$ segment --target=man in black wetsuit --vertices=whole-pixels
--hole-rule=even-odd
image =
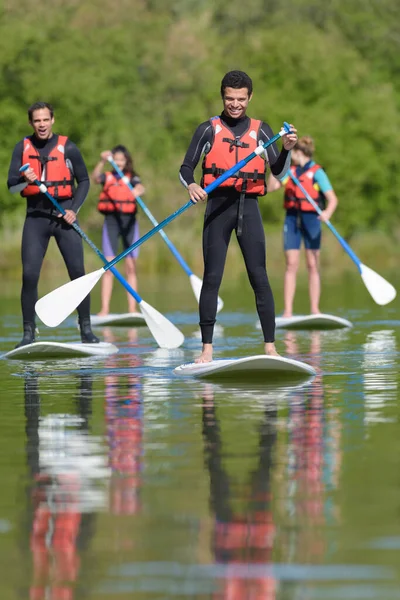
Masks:
[[[82,238],[71,226],[76,220],[76,214],[86,198],[90,185],[88,173],[80,151],[67,137],[53,133],[54,115],[52,106],[44,102],[37,102],[28,109],[29,122],[33,129],[34,134],[20,141],[14,148],[8,175],[8,188],[13,193],[19,192],[27,201],[27,210],[22,237],[22,251],[23,277],[21,300],[23,319],[23,338],[17,347],[35,342],[35,306],[38,296],[38,281],[43,261],[51,236],[54,236],[67,268],[70,278],[75,279],[85,274],[84,267]],[[90,298],[88,295],[78,307],[81,340],[85,343],[99,343],[98,339],[91,330],[90,317]],[[49,191],[64,207],[66,215],[62,217],[44,194],[40,193],[38,187],[32,182],[36,179],[45,183]],[[31,166],[22,175],[19,171],[20,167],[28,161]]]
[[[277,355],[274,342],[275,326],[275,314],[273,297],[266,271],[265,248],[265,237],[257,197],[266,193],[265,171],[267,162],[273,175],[280,180],[284,177],[290,165],[290,151],[297,142],[297,130],[291,125],[291,132],[282,137],[283,147],[280,153],[275,143],[265,150],[264,157],[258,156],[248,163],[239,173],[229,179],[209,195],[204,221],[203,236],[204,275],[199,307],[203,349],[196,362],[208,362],[212,360],[212,340],[217,308],[218,292],[222,278],[229,241],[234,228],[244,258],[249,279],[255,294],[257,309],[263,331],[266,355]],[[180,178],[194,202],[207,200],[207,195],[203,189],[228,169],[247,156],[259,146],[274,136],[269,124],[247,117],[246,111],[252,96],[252,82],[249,76],[241,71],[231,71],[224,76],[221,85],[221,94],[224,108],[221,115],[203,123],[196,129],[180,170]],[[202,154],[204,153],[202,186],[195,183],[194,172]]]

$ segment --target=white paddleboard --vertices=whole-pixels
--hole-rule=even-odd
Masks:
[[[251,379],[255,378],[260,379],[260,377],[267,380],[277,376],[311,376],[316,374],[315,368],[305,363],[290,358],[262,355],[256,355],[235,359],[222,359],[214,360],[208,363],[188,363],[180,365],[173,370],[175,374],[181,376],[191,376],[205,378],[231,378],[246,378]]]
[[[105,316],[91,315],[91,322],[92,326],[114,326],[129,327],[146,326],[146,322],[144,316],[140,313],[123,313],[119,314],[111,313]]]
[[[346,319],[334,315],[326,314],[311,314],[309,315],[298,315],[287,318],[285,317],[276,317],[275,322],[276,328],[295,329],[330,329],[347,328],[352,327],[352,323]]]
[[[45,360],[49,358],[77,357],[86,356],[107,356],[118,352],[118,348],[114,345],[108,342],[92,343],[94,344],[76,342],[68,343],[64,343],[49,341],[41,341],[16,348],[2,355],[2,358],[23,360],[24,359],[40,359]]]

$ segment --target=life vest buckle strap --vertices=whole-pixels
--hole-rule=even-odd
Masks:
[[[230,147],[230,151],[232,151],[233,147],[248,148],[249,148],[249,144],[245,143],[238,139],[224,138],[221,141],[229,143]]]
[[[45,181],[41,183],[43,183],[47,186],[45,187],[56,187],[58,186],[63,187],[72,186],[74,182],[74,180],[68,180],[64,178],[63,180],[57,181]]]

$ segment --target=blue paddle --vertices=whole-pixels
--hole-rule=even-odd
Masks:
[[[337,239],[345,251],[356,265],[366,287],[375,302],[380,305],[385,305],[392,301],[396,296],[396,291],[394,287],[382,277],[371,269],[363,264],[353,251],[346,241],[343,239],[328,219],[325,223]],[[320,216],[323,212],[316,202],[312,199],[299,180],[290,170],[288,175],[299,188],[307,200]]]
[[[138,303],[147,325],[154,337],[160,347],[165,348],[177,348],[184,342],[184,335],[170,321],[142,299],[139,295],[124,278],[115,267],[109,269],[117,279],[134,298]],[[107,259],[89,238],[75,221],[72,226],[82,238],[96,253],[105,265],[107,265]],[[55,207],[63,216],[67,213],[62,206],[49,192],[45,184],[36,179],[34,183],[38,186],[39,190],[50,200]],[[25,171],[31,166],[28,162],[19,169],[21,173]],[[46,321],[42,321],[46,324]]]
[[[190,199],[189,201],[125,250],[102,268],[96,271],[69,282],[51,292],[37,301],[35,309],[40,319],[49,326],[57,326],[78,306],[100,279],[105,272],[154,235],[196,203]],[[263,153],[266,148],[285,135],[290,132],[290,125],[285,122],[281,131],[231,168],[204,189],[208,194],[241,169],[254,158]]]
[[[198,303],[199,301],[202,285],[202,280],[193,273],[188,265],[171,241],[162,229],[160,229],[159,233],[180,265],[189,277],[194,294]],[[122,170],[117,165],[111,156],[108,159],[113,168],[120,178],[127,186],[134,195],[134,188],[131,183],[129,177],[125,176]],[[154,226],[158,226],[158,223],[140,196],[136,196],[136,201]],[[217,313],[223,308],[223,301],[219,296],[218,298]]]

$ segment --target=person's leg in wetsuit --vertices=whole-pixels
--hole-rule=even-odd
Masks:
[[[23,229],[21,249],[21,254],[23,271],[22,278],[21,303],[23,319],[23,337],[20,343],[16,347],[29,344],[35,342],[35,304],[38,298],[38,282],[43,261],[51,235],[51,219],[40,216],[27,215]]]
[[[203,281],[199,303],[200,324],[203,347],[202,353],[196,362],[208,362],[212,360],[212,345],[214,326],[217,312],[218,292],[222,279],[230,238],[237,221],[237,210],[235,197],[213,197],[208,199],[204,220],[203,235],[203,247],[204,269]]]
[[[203,236],[204,276],[199,306],[203,348],[202,354],[195,362],[208,362],[212,360],[212,339],[217,310],[218,293],[222,278],[228,246],[232,232],[237,226],[239,196],[235,195],[228,198],[209,198],[204,223]],[[255,293],[257,309],[263,330],[266,354],[277,355],[274,344],[275,316],[273,296],[266,272],[265,259],[265,237],[257,200],[253,198],[246,198],[244,205],[243,230],[238,240],[244,258],[249,279]]]
[[[83,245],[82,240],[78,233],[69,225],[64,220],[59,220],[54,225],[53,234],[66,266],[71,280],[77,279],[85,274],[84,263]],[[78,313],[81,339],[82,343],[99,343],[99,339],[93,333],[91,329],[90,314],[90,296],[89,293],[77,308]]]
[[[276,351],[274,343],[275,337],[275,311],[273,295],[266,270],[266,250],[264,229],[257,199],[251,197],[245,199],[244,206],[243,231],[241,235],[237,237],[245,262],[247,273],[251,284],[255,294],[256,306],[260,321],[263,333],[265,346],[265,353],[269,355],[279,355]]]

